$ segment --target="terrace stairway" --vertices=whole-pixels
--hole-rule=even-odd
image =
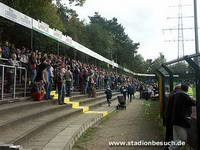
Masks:
[[[70,150],[75,142],[85,130],[91,126],[107,114],[115,109],[115,105],[109,108],[106,104],[106,98],[103,90],[98,90],[96,98],[90,98],[86,95],[82,95],[78,92],[73,92],[70,101],[66,98],[65,100],[67,104],[63,105],[58,105],[56,99],[53,100],[36,102],[29,99],[25,99],[19,102],[0,105],[0,145],[9,144],[0,147],[0,149],[8,148],[10,144],[17,145],[21,147],[17,149],[46,150]],[[115,101],[119,95],[119,92],[113,92],[113,96],[112,100]],[[55,96],[55,92],[53,92]]]

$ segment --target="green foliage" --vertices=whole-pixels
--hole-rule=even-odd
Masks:
[[[161,53],[160,57],[154,60],[149,60],[145,61],[143,57],[137,53],[140,43],[134,43],[130,38],[125,32],[125,28],[121,25],[115,17],[109,20],[96,13],[92,16],[89,17],[91,23],[86,24],[78,18],[76,11],[70,8],[65,5],[62,0],[0,0],[0,1],[13,8],[37,20],[40,20],[50,25],[51,28],[55,28],[63,32],[63,34],[70,36],[74,40],[83,45],[105,57],[109,59],[113,60],[122,66],[136,72],[147,73],[151,72],[162,63],[166,61],[163,55]],[[23,27],[18,28],[20,26],[10,22],[5,19],[1,19],[0,22],[0,38],[2,37],[7,40],[14,43],[18,46],[23,46],[22,43],[26,43],[25,46],[30,48],[30,38],[31,32]],[[58,42],[38,33],[34,32],[33,48],[36,49],[57,53]],[[83,54],[80,54],[72,48],[60,44],[60,54],[65,55],[72,56],[82,60],[87,60],[88,63],[94,63],[94,59],[88,59],[88,56],[84,56]],[[84,4],[86,0],[67,0],[68,3],[80,6]]]
[[[153,61],[152,60],[148,60],[146,61],[148,68],[148,72],[151,73],[155,73],[155,70],[159,68],[163,63],[166,63],[166,59],[164,55],[161,53],[160,52],[160,56]]]
[[[170,65],[170,69],[176,74],[184,74],[189,73],[189,69],[187,64],[183,62],[180,62],[175,64],[171,66]]]
[[[110,20],[108,20],[100,15],[96,12],[94,16],[90,16],[90,24],[88,25],[88,29],[93,40],[91,40],[94,51],[95,50],[106,57],[114,60],[118,63],[124,67],[126,67],[132,70],[134,70],[134,54],[137,53],[136,49],[137,51],[139,44],[140,43],[133,43],[133,42],[124,31],[124,27],[120,24],[118,23],[117,18],[113,18]]]

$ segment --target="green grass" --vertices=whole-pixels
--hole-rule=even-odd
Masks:
[[[148,101],[144,101],[143,110],[144,108],[144,118],[147,120],[151,120],[155,121],[158,125],[158,127],[160,131],[160,135],[164,137],[165,133],[165,127],[163,125],[163,121],[161,117],[160,118],[159,105],[159,101],[149,100]]]

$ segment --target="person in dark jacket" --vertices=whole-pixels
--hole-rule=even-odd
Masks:
[[[35,78],[35,81],[38,82],[42,80],[43,80],[43,72],[47,67],[47,65],[46,61],[43,61],[38,67],[37,74]]]
[[[128,86],[128,96],[131,103],[132,100],[133,95],[134,97],[135,89],[135,85],[132,83],[131,82]]]
[[[105,92],[107,100],[108,106],[110,106],[112,97],[112,91],[110,87],[108,87]]]
[[[142,99],[144,94],[143,95],[144,90],[144,86],[142,85],[140,85],[139,89],[140,95],[140,99]]]
[[[172,120],[173,104],[174,97],[177,92],[181,90],[181,86],[176,86],[174,90],[169,94],[167,106],[166,113],[166,131],[165,140],[168,142],[173,141],[173,129]]]
[[[187,140],[187,130],[191,127],[191,123],[192,106],[194,106],[196,105],[196,101],[193,99],[187,94],[188,90],[188,85],[184,84],[182,84],[181,87],[181,91],[176,92],[175,96],[174,94],[173,105],[172,116],[173,134],[173,139],[175,142],[184,141],[186,142]],[[179,149],[179,146],[175,145],[172,145],[168,148],[171,149]]]
[[[124,86],[121,87],[120,90],[123,95],[125,100],[126,100],[126,96],[128,91],[127,87],[124,83]]]

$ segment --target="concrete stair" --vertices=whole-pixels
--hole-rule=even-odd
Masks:
[[[23,149],[41,150],[42,149],[46,150],[69,149],[73,146],[73,144],[77,139],[87,128],[91,126],[103,117],[103,111],[107,111],[108,109],[107,105],[103,106],[106,102],[104,91],[97,91],[97,98],[90,98],[86,95],[82,95],[78,92],[73,92],[72,95],[71,101],[78,103],[83,107],[88,107],[91,111],[83,113],[83,108],[72,108],[72,104],[61,105],[57,105],[57,100],[43,101],[37,102],[26,100],[15,103],[0,105],[0,144],[7,144],[22,145]],[[117,92],[113,92],[113,100],[116,100],[119,93]],[[56,136],[61,135],[58,137]]]

